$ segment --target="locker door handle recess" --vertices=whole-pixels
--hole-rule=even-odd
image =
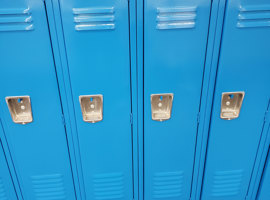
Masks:
[[[151,97],[151,105],[152,115],[152,119],[156,121],[163,121],[168,120],[171,118],[171,114],[173,99],[173,94],[171,93],[167,93],[169,94],[152,94]]]
[[[221,113],[220,115],[221,119],[228,120],[234,119],[239,117],[240,112],[242,104],[244,98],[245,92],[224,92],[226,93],[222,93],[221,108]]]
[[[12,119],[14,123],[23,124],[31,123],[33,120],[31,106],[30,96],[9,96],[11,97],[6,97],[6,102],[8,106]]]
[[[82,95],[78,97],[80,102],[83,119],[86,122],[93,123],[101,121],[103,118],[103,95]]]

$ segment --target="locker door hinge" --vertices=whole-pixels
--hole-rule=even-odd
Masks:
[[[197,115],[197,122],[199,125],[200,121],[200,111]]]
[[[134,114],[130,113],[130,124],[133,125],[133,115]]]
[[[63,114],[61,116],[63,125],[66,126],[65,118]]]

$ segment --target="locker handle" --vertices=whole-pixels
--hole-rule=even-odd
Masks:
[[[239,116],[242,104],[245,94],[245,92],[224,92],[223,94],[222,92],[221,109],[221,113],[220,115],[221,119],[228,120],[230,120],[238,118]]]
[[[6,102],[8,106],[12,119],[14,123],[23,124],[31,123],[33,121],[31,105],[30,96],[8,96],[10,97],[6,97]]]
[[[83,121],[91,123],[102,121],[103,117],[103,95],[82,95],[80,96],[79,97],[80,104],[81,106],[81,110],[83,118]]]
[[[171,114],[173,99],[174,96],[173,93],[168,93],[164,94],[152,94],[151,97],[151,104],[152,116],[152,120],[159,121],[163,121],[168,120],[171,118]]]

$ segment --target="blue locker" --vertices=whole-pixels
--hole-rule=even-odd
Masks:
[[[46,16],[46,9],[42,0],[1,0],[0,5],[0,51],[1,55],[0,64],[0,83],[1,87],[0,94],[1,118],[3,122],[4,131],[14,164],[23,195],[23,198],[27,200],[40,199],[75,199],[75,196],[65,130],[63,123],[61,107],[56,77],[48,27]]]
[[[144,3],[144,199],[149,200],[158,198],[175,200],[184,199],[190,199],[196,139],[201,92],[207,41],[210,12],[211,0],[167,0],[163,1],[151,0],[145,0]]]
[[[132,168],[132,143],[131,120],[131,101],[130,78],[129,37],[129,19],[128,0],[122,0],[117,1],[109,0],[60,0],[60,7],[62,18],[64,36],[70,81],[67,85],[71,84],[72,95],[74,107],[77,133],[80,155],[81,168],[78,169],[82,172],[84,185],[83,192],[87,199],[133,199]]]
[[[16,193],[14,189],[13,181],[12,181],[10,172],[8,167],[3,149],[1,139],[0,142],[0,199],[3,200],[14,200],[18,199]],[[0,131],[2,131],[2,127],[0,125]]]
[[[268,151],[268,158],[265,165],[264,172],[260,185],[260,189],[259,189],[257,198],[255,199],[260,200],[269,200],[270,198],[270,155]]]
[[[211,121],[203,186],[202,191],[202,200],[236,200],[245,199],[247,194],[249,184],[261,135],[270,94],[269,86],[270,84],[269,72],[270,58],[269,54],[270,38],[269,9],[270,4],[269,0],[227,0],[219,60],[217,77]]]

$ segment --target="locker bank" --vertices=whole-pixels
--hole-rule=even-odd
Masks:
[[[46,0],[0,0],[0,200],[270,200],[270,28],[270,0]]]

